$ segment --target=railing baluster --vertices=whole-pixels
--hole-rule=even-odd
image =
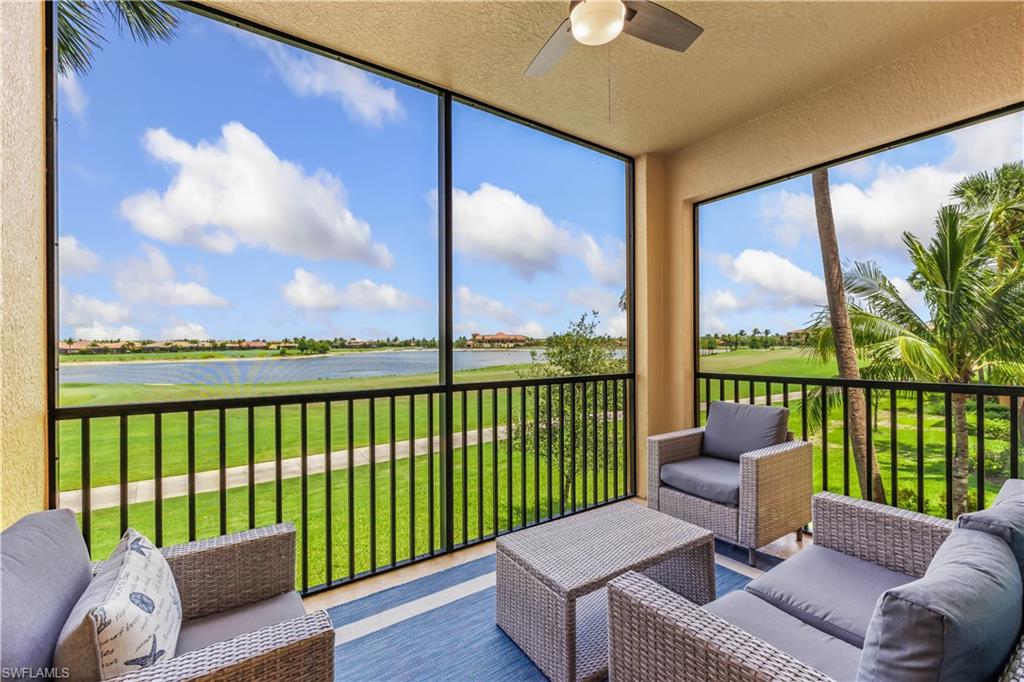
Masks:
[[[945,473],[946,495],[946,517],[952,520],[953,516],[952,464],[953,456],[952,427],[952,413],[951,394],[948,389],[944,392],[945,432]]]
[[[726,399],[725,392],[725,383],[724,379],[719,379],[718,388],[718,400],[723,401]]]
[[[461,444],[461,458],[462,464],[461,468],[462,474],[461,482],[462,496],[462,545],[468,544],[468,466],[467,462],[468,458],[467,435],[467,393],[464,389],[461,393],[461,433],[462,437]]]
[[[844,495],[850,496],[850,469],[849,465],[850,453],[849,422],[849,392],[845,384],[842,391],[843,411],[843,485]],[[860,495],[863,497],[863,490]]]
[[[409,561],[415,560],[417,556],[416,547],[416,446],[417,441],[415,415],[416,395],[410,395],[408,409],[409,450],[407,458],[408,464],[408,489],[409,511]]]
[[[893,506],[899,507],[898,494],[899,486],[898,477],[898,432],[897,409],[897,398],[896,391],[893,387],[890,391],[890,478],[891,503]]]
[[[533,392],[533,414],[532,419],[534,435],[534,467],[533,471],[534,475],[534,519],[535,523],[540,523],[540,441],[540,386],[535,386]]]
[[[196,483],[195,476],[196,472],[195,451],[195,411],[189,410],[187,414],[187,461],[188,483],[188,538],[190,542],[196,540]]]
[[[119,422],[119,460],[120,466],[119,479],[120,532],[122,536],[129,526],[128,510],[128,486],[129,472],[128,449],[128,419],[126,415],[121,415]]]
[[[282,409],[280,404],[275,404],[274,408],[275,430],[275,487],[276,523],[282,523],[283,519],[283,492],[282,469],[283,465],[282,442]]]
[[[300,406],[300,434],[301,450],[300,454],[301,482],[301,576],[302,592],[308,591],[308,443],[307,420],[307,403],[302,402]]]
[[[872,390],[869,388],[864,390],[865,398],[865,415],[866,437],[865,441],[866,453],[866,482],[867,486],[866,497],[867,501],[873,501],[874,458],[872,398]],[[865,490],[861,491],[863,498]]]
[[[91,451],[90,420],[87,416],[81,419],[81,442],[80,446],[81,462],[81,485],[82,531],[86,546],[91,555],[92,538],[91,523]]]
[[[427,461],[428,467],[427,486],[428,536],[428,553],[433,555],[435,550],[434,510],[434,404],[435,394],[428,392],[427,399]]]
[[[985,426],[985,396],[979,393],[976,397],[976,487],[977,509],[981,510],[985,508],[985,434],[984,430]]]
[[[635,377],[631,376],[624,381],[627,391],[624,415],[625,421],[626,452],[629,476],[629,486],[628,493],[634,496],[637,492],[636,429],[634,412],[636,403],[635,386]]]
[[[397,439],[396,426],[396,409],[395,398],[392,394],[389,398],[389,489],[389,541],[390,563],[393,567],[396,563],[396,443]]]
[[[497,388],[491,388],[492,414],[491,418],[492,440],[492,531],[495,538],[499,533],[500,529],[499,516],[499,464],[500,430],[498,418],[498,393]]]
[[[593,389],[592,421],[591,428],[593,440],[593,475],[592,479],[593,485],[593,500],[594,504],[598,504],[598,489],[599,449],[598,426],[598,418],[599,398],[596,380],[592,383]]]
[[[247,433],[248,455],[248,503],[249,529],[256,528],[256,502],[255,495],[256,491],[255,474],[255,444],[254,407],[250,405],[247,410]]]
[[[551,440],[552,436],[552,385],[548,384],[546,389],[547,393],[546,398],[547,403],[546,412],[547,437],[546,441],[547,467],[547,519],[553,518],[553,501],[552,496],[553,492],[552,479],[552,444]]]
[[[1018,478],[1019,468],[1019,409],[1018,396],[1013,394],[1010,399],[1010,478]]]
[[[801,383],[801,411],[802,441],[808,441],[808,418],[807,414],[808,410],[807,405],[807,383]]]
[[[376,507],[376,414],[376,398],[370,398],[368,402],[369,470],[368,468],[369,479],[368,483],[369,491],[370,534],[369,543],[369,572],[376,572],[378,561],[376,544],[377,540]]]
[[[527,389],[524,385],[520,390],[520,409],[521,421],[520,425],[521,451],[520,479],[521,521],[521,526],[524,527],[528,524],[527,513],[527,434],[526,430],[527,412]]]
[[[333,471],[332,458],[332,404],[329,400],[324,402],[324,503],[326,583],[330,585],[333,581],[333,493],[332,476]]]
[[[570,469],[571,491],[571,512],[575,512],[577,507],[576,461],[577,457],[576,428],[576,385],[574,381],[570,385],[571,394],[570,407]]]
[[[748,394],[749,404],[755,404],[755,382],[750,379],[748,387]]]
[[[220,534],[223,535],[227,534],[227,479],[226,428],[226,412],[224,408],[218,409],[218,440],[219,468],[218,475],[219,497],[219,520]]]
[[[733,402],[737,404],[740,400],[739,379],[733,379]]]
[[[476,466],[477,526],[477,537],[482,539],[484,535],[484,509],[483,490],[484,468],[483,459],[484,447],[484,429],[483,394],[481,389],[476,390],[477,421]]]
[[[513,481],[513,439],[514,435],[513,414],[513,395],[511,386],[506,388],[506,478],[507,498],[506,496],[507,510],[508,530],[511,531],[514,527]]]
[[[564,393],[565,383],[559,383],[559,426],[558,430],[559,436],[559,476],[560,480],[559,489],[559,515],[564,517],[565,511],[565,479],[565,427],[566,425],[564,411]]]
[[[602,410],[603,442],[604,475],[603,484],[604,502],[609,501],[609,475],[610,477],[608,452],[609,446],[608,419],[608,383],[606,379],[601,382],[603,395],[602,400]]]
[[[783,382],[783,406],[788,409],[789,407],[789,382]]]
[[[587,427],[588,405],[588,384],[584,382],[581,388],[581,410],[580,417],[582,441],[581,445],[582,455],[582,495],[583,509],[586,509],[589,504],[587,468],[589,464],[589,449],[588,445],[589,435],[589,430]]]
[[[765,387],[766,393],[765,404],[771,407],[772,403],[772,382],[765,382]]]
[[[162,413],[154,412],[154,471],[155,475],[154,488],[155,495],[154,508],[155,541],[158,548],[163,546],[163,480],[164,471],[163,466],[162,437]]]
[[[923,513],[925,509],[924,490],[924,422],[923,395],[922,391],[916,391],[916,476],[917,498],[917,511]]]
[[[349,399],[346,406],[347,410],[346,418],[347,440],[347,527],[348,574],[351,579],[355,574],[355,512],[354,497],[355,493],[354,480],[354,411],[353,400]]]
[[[618,404],[619,388],[619,380],[613,380],[613,418],[612,422],[613,434],[612,440],[613,446],[613,455],[614,463],[613,472],[614,494],[617,499],[620,495],[619,488],[619,434],[618,430],[619,414]]]
[[[704,407],[705,423],[706,423],[710,408],[711,398],[710,385],[711,387],[710,379],[705,377],[704,384]],[[698,412],[699,415],[699,409]]]
[[[821,431],[822,444],[821,448],[822,466],[822,487],[824,491],[829,492],[828,440],[830,409],[828,394],[828,387],[823,385],[821,389],[820,397],[822,418]],[[804,430],[807,431],[807,420],[805,411],[804,424]],[[806,385],[804,392],[806,400]]]

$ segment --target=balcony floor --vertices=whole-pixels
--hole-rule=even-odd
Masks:
[[[494,542],[489,542],[306,598],[306,610],[326,609],[336,629],[335,680],[540,680],[547,679],[495,624],[494,611],[495,567]],[[718,595],[742,588],[751,579],[811,542],[808,534],[801,545],[792,534],[759,551],[758,569],[745,564],[746,551],[721,542],[716,543],[716,567]]]

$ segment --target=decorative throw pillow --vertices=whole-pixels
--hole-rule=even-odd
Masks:
[[[108,559],[101,567],[73,609],[59,636],[53,665],[69,670],[72,680],[92,680],[107,679],[156,664],[174,656],[182,615],[179,593],[165,557],[143,536],[133,529],[128,529]]]

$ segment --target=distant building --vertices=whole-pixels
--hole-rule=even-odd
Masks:
[[[791,346],[799,346],[804,344],[810,331],[806,329],[799,330],[792,330],[780,336],[780,341],[782,345]]]
[[[529,341],[528,337],[522,335],[508,334],[503,332],[499,332],[494,334],[487,334],[473,333],[471,339],[468,340],[466,345],[470,348],[511,348],[526,345]]]
[[[238,345],[240,349],[247,350],[264,350],[268,349],[268,345],[265,341],[243,341]]]
[[[345,346],[351,348],[355,348],[370,347],[375,345],[374,341],[351,338],[345,342]]]

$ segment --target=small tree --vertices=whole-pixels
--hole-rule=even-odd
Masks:
[[[514,406],[512,434],[515,448],[529,450],[538,445],[540,457],[546,458],[550,450],[552,478],[557,475],[561,478],[561,500],[569,499],[582,476],[594,476],[599,469],[609,464],[611,454],[604,446],[603,436],[606,424],[610,434],[617,428],[624,442],[624,429],[618,427],[624,405],[624,386],[618,382],[595,381],[577,384],[552,386],[550,403],[547,390],[539,386],[536,402],[527,399],[527,413],[523,415],[521,407]],[[619,373],[626,369],[626,360],[617,354],[615,340],[608,336],[598,334],[599,316],[595,310],[571,322],[566,332],[549,336],[543,353],[531,351],[531,363],[517,369],[517,374],[523,379],[553,377],[580,377]],[[534,403],[538,408],[537,414],[531,413]],[[548,416],[552,425],[548,431]],[[625,447],[618,450],[624,456]]]

